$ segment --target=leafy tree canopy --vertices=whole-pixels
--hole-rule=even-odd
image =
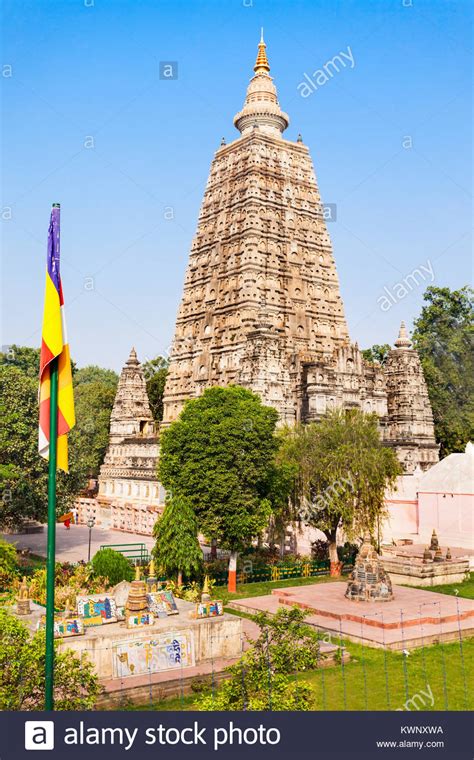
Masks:
[[[47,462],[38,455],[38,390],[39,350],[26,347],[11,346],[2,356],[0,367],[0,409],[2,416],[2,426],[0,432],[0,486],[2,490],[2,500],[0,504],[0,524],[12,527],[20,525],[23,518],[45,520],[47,507]],[[88,477],[97,475],[107,447],[110,416],[118,379],[114,372],[96,367],[87,367],[76,371],[73,376],[76,413],[76,424],[69,436],[69,474],[58,473],[57,505],[59,515],[68,510],[78,492],[86,485]]]
[[[349,538],[367,529],[372,531],[377,521],[385,512],[384,496],[386,488],[395,484],[397,475],[401,473],[401,467],[393,450],[382,445],[378,430],[378,420],[375,414],[365,414],[359,410],[333,410],[325,415],[320,422],[286,429],[282,432],[282,445],[278,459],[296,465],[298,473],[293,497],[296,501],[296,508],[302,521],[319,529],[326,534],[329,544],[331,562],[337,562],[336,530],[341,526]]]
[[[0,366],[0,414],[2,421],[0,428],[0,484],[2,499],[0,503],[0,522],[2,526],[15,527],[21,524],[23,518],[44,520],[47,512],[47,462],[38,455],[38,381],[15,366],[5,364]],[[57,482],[57,503],[58,515],[68,510],[79,487],[79,483],[74,475],[69,475],[59,472]]]
[[[70,457],[70,470],[84,488],[89,477],[97,477],[108,445],[110,418],[116,392],[118,380],[116,373],[96,367],[87,367],[77,371],[74,380],[74,394],[76,417],[76,424],[69,435]],[[75,383],[78,375],[79,382]]]
[[[278,414],[274,409],[264,406],[257,395],[237,386],[207,388],[199,398],[191,400],[186,404],[179,418],[162,434],[159,470],[159,477],[165,488],[175,496],[182,496],[188,499],[197,516],[199,527],[208,539],[216,538],[223,548],[238,551],[249,545],[267,524],[271,509],[269,499],[269,480],[277,444],[274,434]]]
[[[280,608],[273,616],[261,612],[253,618],[261,630],[257,639],[239,661],[227,669],[231,677],[223,682],[215,695],[203,697],[199,705],[201,710],[220,710],[224,711],[239,710],[311,710],[314,706],[314,695],[309,684],[295,676],[299,672],[316,668],[318,663],[319,647],[318,634],[303,623],[306,613],[294,607],[290,609]]]
[[[365,360],[371,363],[378,363],[384,365],[387,359],[388,354],[392,347],[388,344],[381,344],[383,345],[374,344],[371,348],[365,349],[361,352]]]
[[[466,287],[456,290],[429,286],[424,295],[425,304],[419,318],[414,322],[413,343],[420,355],[434,416],[436,438],[441,444],[441,455],[463,451],[467,442],[474,437],[474,360],[473,349],[474,327],[473,289]]]
[[[0,364],[4,364],[16,367],[21,370],[26,375],[37,380],[39,376],[40,358],[40,350],[35,348],[20,346],[13,344],[3,352],[0,352]]]
[[[160,422],[163,417],[163,397],[166,379],[168,371],[169,360],[161,356],[157,357],[143,364],[143,368],[146,379],[146,386],[151,410],[155,421]]]
[[[100,383],[103,385],[109,385],[115,392],[118,384],[118,376],[116,372],[112,370],[102,368],[96,365],[90,365],[76,370],[74,377],[75,388],[86,383]]]
[[[0,609],[0,710],[44,710],[45,678],[45,631],[40,630],[31,637],[26,627],[19,620],[4,609]],[[100,690],[98,676],[94,673],[92,663],[86,658],[80,659],[70,650],[55,653],[54,702],[56,710],[92,710]]]

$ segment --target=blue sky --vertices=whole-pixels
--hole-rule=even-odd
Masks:
[[[242,104],[253,66],[261,25],[281,105],[292,121],[284,136],[294,140],[300,131],[311,152],[324,203],[337,203],[337,220],[329,225],[351,337],[362,346],[393,341],[402,318],[409,324],[419,312],[429,276],[384,313],[378,299],[415,269],[430,262],[435,285],[456,288],[470,282],[470,65],[469,2],[465,0],[293,0],[289,2],[253,0],[155,2],[122,0],[8,0],[4,1],[3,88],[3,271],[2,344],[39,345],[47,231],[51,202],[60,201],[62,208],[62,273],[72,354],[79,365],[94,363],[119,370],[134,344],[142,360],[165,352],[171,341],[187,258],[212,157],[223,135],[228,142],[238,137],[231,120]],[[308,97],[302,98],[297,85],[348,46],[354,59]],[[178,61],[178,78],[174,81],[159,80],[159,61]],[[172,207],[174,219],[166,219],[166,208]]]

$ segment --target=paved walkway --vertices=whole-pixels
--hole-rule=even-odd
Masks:
[[[386,646],[392,649],[410,649],[437,641],[449,641],[458,640],[460,636],[472,636],[474,632],[474,605],[472,600],[411,588],[394,585],[394,601],[366,603],[346,600],[344,596],[346,584],[335,582],[274,590],[271,595],[232,601],[229,606],[249,613],[263,611],[274,613],[283,605],[295,605],[309,612],[306,622],[330,633],[335,637],[342,636],[357,642],[376,647]]]
[[[62,524],[56,524],[56,557],[58,561],[77,562],[81,560],[87,561],[88,551],[89,529],[82,525],[72,525],[68,531]],[[126,533],[122,531],[101,529],[97,527],[92,529],[91,538],[91,557],[100,549],[101,544],[144,543],[149,551],[153,546],[155,542],[153,537],[132,533]],[[45,525],[43,533],[21,534],[2,534],[3,538],[16,545],[18,549],[29,548],[32,553],[46,557],[47,530]]]

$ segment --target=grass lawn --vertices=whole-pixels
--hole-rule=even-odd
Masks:
[[[411,709],[449,711],[474,709],[474,696],[472,686],[474,679],[474,638],[463,640],[464,673],[459,642],[433,645],[413,651],[407,657],[401,653],[376,649],[349,642],[344,642],[351,655],[351,661],[343,666],[339,664],[327,668],[295,674],[295,679],[309,682],[314,689],[317,710],[364,710],[377,711],[403,709],[406,701],[415,697],[415,706],[408,705]],[[199,695],[192,694],[144,705],[125,708],[130,710],[185,711],[196,710]],[[464,688],[465,675],[467,695]]]
[[[462,640],[462,652],[459,641],[442,644],[436,644],[412,651],[406,656],[401,653],[368,647],[348,641],[342,641],[352,657],[346,665],[338,664],[322,669],[295,674],[295,679],[305,680],[311,684],[315,694],[316,710],[390,710],[403,709],[406,702],[416,696],[415,706],[411,705],[412,710],[454,710],[474,709],[474,696],[472,686],[474,682],[474,638]],[[328,576],[323,576],[316,578],[303,578],[239,585],[236,594],[229,594],[224,587],[218,587],[215,593],[227,603],[235,599],[268,594],[275,588],[338,581]],[[199,695],[191,694],[145,705],[128,707],[133,710],[196,710]],[[441,592],[446,587],[451,594],[457,587],[460,595],[471,599],[474,585],[472,575],[471,580],[464,583],[430,588],[435,592]],[[227,611],[243,617],[253,617],[234,610]]]
[[[474,599],[474,573],[471,573],[469,578],[460,583],[447,584],[429,587],[417,587],[423,590],[457,596],[470,599]]]
[[[408,699],[420,694],[416,702],[422,710],[456,710],[473,709],[474,703],[472,687],[474,672],[474,638],[463,640],[464,675],[459,642],[433,645],[412,651],[406,656],[401,653],[381,650],[346,642],[352,660],[344,666],[335,667],[299,676],[308,680],[315,689],[318,709],[337,710],[344,709],[344,703],[349,710],[391,710],[402,708]],[[466,680],[467,698],[464,687],[464,676]]]

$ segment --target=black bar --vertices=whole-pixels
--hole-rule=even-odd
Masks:
[[[34,725],[39,721],[54,721],[55,746],[44,757],[48,760],[128,758],[153,758],[171,760],[185,758],[244,758],[250,760],[263,757],[290,760],[373,760],[429,757],[433,760],[473,760],[472,721],[469,713],[453,712],[335,712],[317,713],[249,712],[245,713],[175,712],[146,711],[140,712],[44,712],[0,713],[0,760],[33,760],[29,750],[25,749],[25,723],[34,722],[26,730],[31,730],[35,744],[41,744],[45,736],[40,727]],[[182,729],[188,728],[177,744],[159,743],[159,735],[156,731],[161,725],[164,741],[167,729],[172,729],[167,738],[174,740]],[[204,741],[190,744],[182,743],[181,739],[194,741],[194,724]],[[397,748],[377,746],[377,742],[397,742]],[[102,734],[102,728],[117,729],[112,745],[110,732]],[[82,741],[82,745],[67,743],[65,739]],[[97,738],[105,739],[104,744],[89,743]],[[218,744],[232,734],[233,742]],[[155,736],[155,744],[145,744],[146,739]],[[423,742],[423,746],[408,746],[408,742]],[[130,745],[130,738],[136,728],[135,738]],[[436,746],[428,746],[428,742],[436,742]]]

